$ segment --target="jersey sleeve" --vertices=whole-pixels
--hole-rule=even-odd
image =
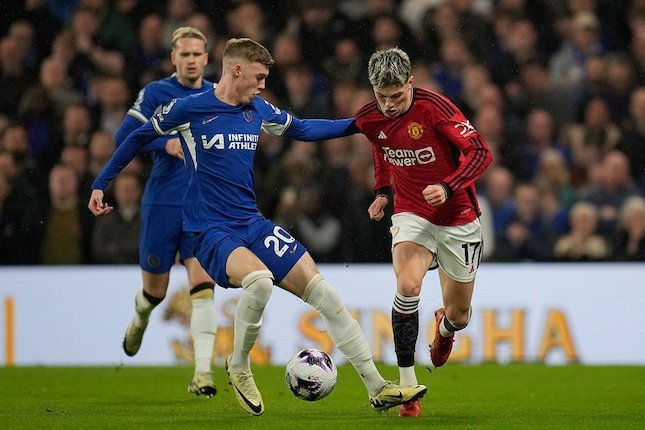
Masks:
[[[151,117],[150,122],[158,135],[165,136],[170,134],[175,130],[181,131],[189,128],[190,124],[190,110],[188,102],[191,98],[176,99],[161,107],[160,111]]]
[[[473,184],[492,162],[492,154],[486,142],[456,106],[444,97],[435,106],[433,115],[435,126],[438,132],[459,149],[463,155],[458,167],[452,174],[440,181],[447,189],[448,194],[450,195]]]
[[[136,101],[128,111],[127,115],[131,116],[137,119],[142,123],[145,123],[154,113],[157,108],[161,103],[158,99],[155,87],[155,82],[147,85],[139,91]]]
[[[115,142],[117,147],[121,145],[125,138],[149,119],[154,113],[160,103],[158,99],[156,88],[153,83],[141,89],[135,102],[129,110],[121,125],[115,135]],[[145,147],[141,150],[148,152],[153,151],[165,151],[165,146],[169,138],[161,137]]]
[[[92,189],[99,189],[104,190],[108,186],[110,182],[136,155],[145,145],[154,141],[159,135],[149,121],[132,132],[122,143],[116,150],[112,157],[104,167],[95,180],[92,185]]]
[[[314,141],[330,139],[350,135],[359,132],[356,126],[353,118],[337,120],[317,119],[300,119],[280,109],[263,99],[260,99],[260,102],[256,105],[263,119],[262,128],[264,131],[270,134],[289,137],[301,141]]]

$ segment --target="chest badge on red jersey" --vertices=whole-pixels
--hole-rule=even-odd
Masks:
[[[408,126],[407,128],[409,136],[414,139],[417,140],[421,138],[423,134],[423,128],[419,123],[415,122],[411,122]]]

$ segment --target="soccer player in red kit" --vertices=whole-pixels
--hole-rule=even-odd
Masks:
[[[466,327],[470,318],[475,275],[479,265],[483,246],[478,205],[474,183],[493,160],[486,142],[452,102],[435,91],[413,87],[410,58],[404,51],[394,48],[375,52],[369,60],[368,73],[376,99],[357,111],[356,124],[372,143],[376,182],[374,188],[376,196],[368,211],[370,218],[377,221],[384,217],[384,209],[393,198],[394,208],[391,231],[393,264],[397,285],[392,311],[392,325],[401,385],[417,385],[414,369],[414,356],[419,327],[418,308],[423,278],[428,269],[438,268],[444,306],[435,311],[435,337],[430,349],[432,361],[435,367],[443,366],[450,354],[455,332]],[[399,416],[421,416],[420,402],[414,401],[400,406]]]

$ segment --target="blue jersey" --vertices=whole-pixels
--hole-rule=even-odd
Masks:
[[[214,90],[173,101],[161,109],[151,120],[131,134],[117,151],[93,184],[93,189],[104,189],[108,183],[134,156],[139,149],[161,135],[165,135],[177,130],[186,149],[190,154],[195,173],[191,189],[187,192],[182,206],[184,215],[184,231],[204,231],[211,227],[219,227],[247,221],[259,214],[255,197],[253,161],[261,130],[303,141],[322,140],[349,135],[358,132],[353,119],[335,120],[301,120],[274,106],[260,97],[255,97],[250,104],[234,106],[221,102],[215,95]]]
[[[192,166],[188,166],[181,160],[166,153],[165,146],[168,139],[173,136],[163,137],[158,139],[143,149],[153,153],[153,163],[151,172],[146,184],[145,191],[142,198],[142,204],[180,205],[192,170]],[[213,88],[214,84],[204,79],[200,88],[192,88],[182,85],[173,74],[173,76],[152,82],[144,87],[139,93],[136,101],[127,113],[127,115],[115,136],[117,147],[121,144],[130,133],[139,127],[160,110],[162,106],[177,98],[185,97],[189,95],[200,93]]]

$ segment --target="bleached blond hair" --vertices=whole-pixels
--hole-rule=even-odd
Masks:
[[[368,65],[368,77],[371,84],[377,88],[396,87],[400,87],[407,83],[411,72],[411,62],[408,55],[402,50],[398,48],[392,48],[390,49],[380,50],[376,52],[370,57]]]

